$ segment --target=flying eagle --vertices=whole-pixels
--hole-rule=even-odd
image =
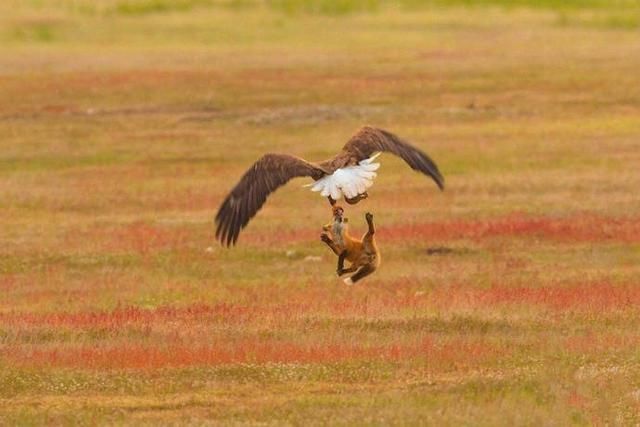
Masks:
[[[215,219],[217,225],[216,238],[227,246],[235,244],[241,231],[261,208],[270,194],[293,178],[300,177],[311,177],[315,182],[309,185],[312,191],[320,192],[322,196],[327,197],[332,205],[344,195],[346,203],[354,204],[368,196],[366,191],[372,184],[380,164],[373,162],[381,152],[388,152],[399,156],[413,169],[431,177],[442,191],[444,187],[444,179],[432,159],[425,153],[386,130],[365,126],[358,131],[332,159],[317,163],[312,163],[300,158],[285,154],[266,154],[251,166],[221,204]]]

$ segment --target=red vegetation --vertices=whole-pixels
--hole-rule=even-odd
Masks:
[[[640,218],[609,218],[592,215],[581,215],[563,218],[531,217],[520,214],[513,214],[503,218],[480,221],[452,221],[398,225],[390,227],[379,226],[381,238],[386,241],[419,239],[423,240],[481,239],[504,236],[527,236],[564,241],[600,241],[611,240],[631,243],[640,241]]]
[[[18,282],[17,278],[13,275],[5,275],[7,276],[0,277],[0,290],[6,291],[16,286]]]
[[[0,313],[0,324],[34,326],[66,327],[77,328],[119,328],[128,324],[150,324],[158,322],[182,322],[207,321],[212,322],[221,321],[238,323],[254,318],[259,312],[245,307],[228,304],[209,305],[197,304],[181,308],[167,306],[154,309],[145,309],[134,307],[128,307],[107,312],[101,312],[67,313],[63,312],[38,314],[34,313]]]
[[[97,228],[67,236],[66,247],[85,246],[87,242],[93,242],[104,251],[117,253],[122,252],[133,252],[145,256],[158,251],[167,250],[186,246],[192,237],[184,228],[175,228],[142,222],[141,221],[121,226],[106,228]]]
[[[106,240],[110,249],[129,249],[139,253],[145,255],[153,249],[168,249],[182,246],[187,239],[185,231],[177,229],[174,230],[151,225],[140,222],[136,222],[125,227],[111,232]]]
[[[640,337],[634,336],[628,336],[608,334],[604,335],[585,334],[585,335],[568,337],[565,342],[566,349],[572,352],[583,354],[599,354],[605,352],[610,352],[619,349],[636,349],[640,343]]]
[[[596,312],[633,309],[640,305],[640,286],[635,283],[617,284],[606,280],[590,282],[552,282],[537,286],[530,286],[518,284],[504,284],[496,283],[486,289],[463,283],[440,287],[429,291],[417,291],[409,284],[405,284],[405,289],[395,294],[386,294],[368,298],[367,309],[369,314],[382,314],[404,309],[413,309],[418,310],[429,307],[440,310],[458,307],[471,308],[487,308],[499,305],[529,306],[558,311],[592,311]]]
[[[342,334],[300,334],[298,328],[324,328],[323,320],[358,322],[368,319],[392,319],[397,315],[413,311],[417,314],[457,307],[482,309],[499,305],[510,307],[528,306],[551,310],[597,312],[633,308],[640,304],[640,287],[629,284],[617,285],[606,282],[551,284],[539,287],[495,285],[485,289],[462,285],[415,293],[415,283],[404,281],[330,298],[331,290],[315,288],[290,292],[285,301],[260,302],[259,295],[253,295],[251,304],[197,304],[181,307],[168,306],[151,309],[128,307],[102,312],[66,313],[38,313],[11,312],[0,314],[0,326],[15,335],[0,348],[0,361],[17,365],[42,367],[46,366],[91,369],[151,369],[193,366],[213,366],[243,363],[331,363],[344,361],[371,360],[394,362],[416,361],[425,364],[426,368],[450,369],[467,368],[503,358],[511,351],[504,344],[473,336],[446,336],[417,329],[408,334],[401,333],[374,344],[365,339],[354,339]],[[568,352],[584,353],[637,346],[637,338],[605,335],[568,337],[563,345]],[[62,340],[35,345],[27,338],[43,331],[58,331]],[[72,344],[66,340],[64,330],[92,337],[105,337],[93,343]],[[298,338],[285,338],[260,332],[277,330],[284,325],[292,326]],[[240,337],[231,333],[237,326],[243,331]]]
[[[314,289],[288,293],[284,301],[276,301],[266,304],[255,303],[264,297],[259,295],[251,298],[252,303],[240,304],[196,304],[180,307],[164,306],[153,309],[133,307],[118,308],[111,311],[35,313],[21,312],[10,312],[0,313],[0,324],[15,327],[52,327],[116,329],[127,325],[146,326],[157,324],[229,324],[252,323],[264,325],[316,317],[349,318],[385,317],[408,311],[421,311],[426,308],[445,309],[456,307],[483,308],[499,305],[531,306],[558,311],[605,311],[632,309],[640,305],[640,286],[633,284],[616,284],[606,281],[582,283],[552,283],[538,287],[519,285],[495,285],[483,289],[465,285],[449,286],[427,291],[416,292],[414,284],[401,281],[380,289],[371,288],[357,294],[346,294],[339,297],[332,294],[330,289]]]
[[[615,285],[607,282],[568,286],[564,285],[538,287],[534,288],[521,286],[516,287],[494,286],[489,289],[476,291],[475,298],[482,304],[510,304],[541,305],[556,310],[581,309],[597,312],[607,310],[634,308],[640,305],[640,286],[632,285]]]
[[[304,344],[270,339],[248,339],[211,342],[206,344],[198,343],[191,345],[180,343],[167,343],[166,347],[127,344],[118,346],[102,346],[64,347],[41,349],[28,349],[23,347],[5,348],[0,351],[1,358],[26,366],[46,366],[107,369],[150,369],[205,365],[218,365],[244,363],[329,363],[350,360],[406,361],[413,359],[423,359],[428,366],[432,364],[444,364],[460,367],[479,363],[505,354],[504,348],[480,342],[471,342],[459,339],[436,345],[432,337],[426,337],[418,342],[371,346],[354,343],[333,342]]]
[[[587,407],[588,407],[589,401],[586,397],[577,392],[578,391],[572,390],[567,398],[567,402],[571,406],[579,409],[583,409]]]

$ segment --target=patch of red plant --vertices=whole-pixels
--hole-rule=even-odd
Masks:
[[[18,281],[15,275],[5,275],[7,276],[0,277],[0,290],[8,290],[16,286],[17,286]]]
[[[47,366],[98,369],[152,369],[203,365],[210,366],[244,363],[328,363],[363,360],[404,361],[415,359],[424,359],[427,364],[452,364],[458,366],[467,366],[494,357],[504,356],[506,350],[486,343],[458,340],[439,345],[429,336],[417,342],[370,346],[354,343],[344,343],[338,342],[301,344],[293,342],[274,340],[248,339],[237,341],[216,342],[207,344],[195,343],[191,346],[179,343],[172,343],[163,348],[133,344],[103,347],[94,346],[50,348],[46,349],[18,347],[4,348],[0,353],[4,360],[27,366]]]
[[[630,285],[617,285],[607,282],[598,282],[578,285],[564,285],[539,287],[511,286],[494,286],[488,289],[473,291],[471,297],[483,305],[506,304],[541,305],[557,310],[582,309],[595,312],[636,307],[640,306],[640,286]]]
[[[107,311],[35,313],[27,312],[10,312],[0,313],[0,324],[15,327],[62,327],[78,329],[96,328],[114,330],[128,325],[143,326],[151,326],[168,322],[192,325],[196,323],[207,324],[233,324],[277,322],[290,322],[304,318],[327,314],[350,317],[355,316],[367,316],[387,314],[408,308],[415,308],[418,304],[419,300],[412,296],[402,297],[391,295],[381,295],[356,299],[347,297],[331,299],[326,293],[318,292],[311,295],[292,295],[290,301],[271,304],[252,304],[248,305],[221,303],[212,305],[196,304],[182,307],[164,306],[152,309],[148,309],[130,306]]]
[[[574,336],[568,337],[565,341],[565,345],[566,349],[572,352],[582,354],[589,354],[600,353],[614,350],[625,349],[636,349],[640,342],[640,338],[636,336],[627,336],[610,334],[604,335],[585,334],[587,335]]]
[[[538,286],[496,284],[488,288],[479,288],[466,284],[451,285],[417,293],[415,283],[403,280],[396,284],[392,282],[376,287],[357,289],[350,293],[336,295],[331,288],[314,288],[289,292],[279,301],[269,301],[265,299],[268,291],[251,294],[247,299],[251,301],[243,304],[196,304],[184,306],[164,306],[152,309],[136,307],[123,307],[108,311],[34,313],[30,312],[0,312],[0,324],[15,328],[60,328],[117,330],[125,326],[150,327],[166,324],[191,326],[224,324],[273,325],[302,321],[317,318],[355,318],[386,317],[408,312],[421,313],[428,308],[446,310],[458,307],[473,308],[488,308],[496,306],[525,306],[564,312],[570,311],[599,313],[607,311],[634,309],[640,306],[640,287],[633,283],[617,284],[605,280],[585,283],[548,283]]]
[[[116,328],[132,324],[152,324],[158,322],[176,322],[205,321],[214,322],[221,321],[239,323],[252,319],[259,315],[259,311],[247,307],[229,304],[206,305],[202,304],[195,304],[185,307],[176,307],[166,306],[153,309],[146,309],[135,307],[118,308],[112,311],[70,313],[64,312],[39,314],[35,313],[0,313],[0,324],[32,326],[66,327],[79,328]]]
[[[380,239],[388,241],[425,240],[478,239],[506,236],[527,236],[564,241],[617,241],[631,243],[640,242],[640,218],[611,218],[592,215],[578,215],[564,218],[532,217],[519,214],[512,214],[503,218],[491,219],[480,221],[453,221],[407,224],[397,225],[389,227],[379,226]]]
[[[100,229],[98,228],[68,236],[69,243],[73,246],[74,240],[87,240],[95,242],[105,250],[113,252],[133,252],[145,256],[153,252],[186,246],[190,236],[187,230],[161,226],[139,221],[129,224],[123,226]]]
[[[587,407],[589,403],[589,400],[584,396],[579,393],[575,390],[574,390],[570,392],[568,398],[567,396],[567,401],[570,406],[580,409],[583,409]]]

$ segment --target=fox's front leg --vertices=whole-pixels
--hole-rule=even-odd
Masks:
[[[351,283],[349,283],[345,282],[345,283],[350,284],[356,283],[356,282],[365,277],[373,273],[376,269],[375,265],[371,264],[366,264],[368,265],[365,265],[357,271],[354,275],[349,278]]]
[[[323,232],[320,237],[323,242],[337,255],[339,256],[340,255],[340,251],[338,247],[335,244],[327,232]]]
[[[344,262],[346,255],[346,250],[343,250],[338,256],[337,269],[336,271],[338,275],[339,276],[343,274],[344,266]]]

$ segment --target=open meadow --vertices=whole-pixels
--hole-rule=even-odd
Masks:
[[[615,425],[640,423],[640,3],[636,0],[506,1],[258,0],[5,0],[0,3],[0,425],[190,424],[333,425]],[[378,272],[350,288],[335,276],[336,257],[319,241],[321,226],[332,218],[327,202],[295,180],[275,193],[241,235],[237,247],[227,250],[215,241],[213,218],[222,199],[249,166],[266,151],[285,152],[313,160],[329,159],[364,123],[385,128],[409,140],[433,157],[446,179],[445,192],[389,154],[381,156],[382,168],[368,199],[345,212],[359,235],[365,228],[364,212],[374,212],[383,263]]]

